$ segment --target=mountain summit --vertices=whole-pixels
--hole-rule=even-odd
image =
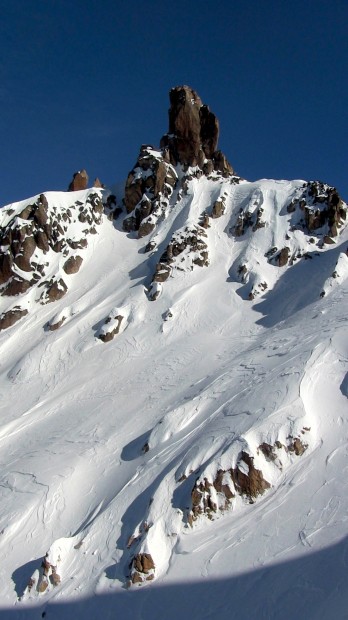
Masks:
[[[347,395],[347,339],[345,299],[347,294],[348,256],[347,206],[336,189],[320,181],[259,180],[251,183],[236,174],[218,147],[219,121],[190,86],[179,86],[170,91],[169,128],[157,147],[144,144],[125,183],[113,188],[89,187],[85,169],[75,174],[67,192],[46,192],[0,210],[0,338],[2,354],[0,385],[3,406],[0,431],[2,454],[0,525],[2,605],[24,613],[27,605],[39,606],[64,600],[76,617],[90,618],[128,610],[129,616],[163,618],[165,608],[173,618],[190,610],[190,618],[201,618],[200,600],[213,618],[218,600],[220,617],[250,618],[262,614],[272,589],[271,617],[289,618],[288,606],[299,583],[307,585],[298,595],[306,618],[339,617],[347,600],[343,581],[347,509],[346,453]],[[333,587],[317,557],[326,559],[338,595],[327,604]],[[151,587],[146,599],[124,592],[125,588]],[[52,606],[50,611],[63,618],[66,609]],[[159,579],[162,589],[150,583]]]

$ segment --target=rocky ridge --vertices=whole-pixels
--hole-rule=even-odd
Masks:
[[[63,207],[50,201],[45,194],[41,194],[34,202],[15,208],[4,208],[1,212],[0,237],[0,296],[10,298],[14,297],[24,300],[22,306],[17,304],[3,313],[0,319],[0,328],[3,329],[12,325],[27,313],[28,292],[31,300],[44,304],[59,300],[67,293],[70,277],[79,271],[83,262],[83,254],[91,235],[95,235],[101,223],[104,209],[100,192],[93,190],[88,190],[83,193],[82,200],[76,198]]]
[[[231,290],[250,302],[275,288],[282,276],[302,261],[317,260],[339,245],[341,233],[345,230],[347,207],[335,188],[318,181],[270,182],[249,183],[236,175],[223,154],[217,150],[219,125],[215,116],[191,88],[184,86],[170,92],[169,128],[158,149],[145,144],[126,182],[122,206],[112,192],[103,188],[87,190],[87,171],[76,173],[69,188],[68,202],[62,206],[45,193],[23,205],[5,208],[1,214],[0,291],[4,307],[9,298],[15,297],[0,317],[0,329],[7,329],[28,315],[32,305],[41,306],[56,301],[57,313],[44,325],[48,332],[65,329],[74,312],[73,306],[61,306],[60,301],[74,286],[74,275],[84,268],[83,258],[92,236],[104,231],[124,237],[129,246],[135,245],[141,258],[135,266],[141,274],[140,281],[128,286],[141,291],[133,307],[123,289],[118,303],[103,301],[98,319],[92,327],[94,339],[106,344],[125,333],[126,339],[139,328],[134,307],[141,306],[140,296],[147,302],[160,300],[163,322],[158,329],[165,335],[164,322],[177,323],[182,307],[178,302],[181,284],[190,289],[190,274],[201,270],[203,282],[211,266],[216,266],[218,252],[223,253],[223,278],[228,281]],[[126,525],[122,543],[124,578],[129,585],[148,583],[164,571],[182,528],[189,529],[206,519],[215,520],[225,513],[253,503],[278,484],[282,472],[315,447],[316,423],[307,412],[305,400],[298,393],[288,395],[287,373],[279,370],[279,384],[286,386],[278,408],[289,410],[286,420],[259,423],[256,438],[252,423],[235,424],[231,433],[225,437],[225,420],[235,416],[247,421],[252,414],[247,405],[234,408],[221,393],[242,394],[260,390],[260,377],[250,382],[246,367],[247,379],[231,374],[226,384],[218,377],[223,389],[199,388],[199,398],[206,408],[194,405],[191,396],[178,408],[168,410],[147,433],[142,452],[139,444],[137,457],[143,453],[149,461],[158,449],[165,449],[168,438],[189,427],[192,431],[206,425],[208,438],[214,437],[213,446],[201,447],[201,437],[187,441],[167,471],[143,492],[148,505],[135,527]],[[50,548],[42,563],[40,576],[28,585],[26,595],[30,597],[60,585],[56,557]],[[341,251],[331,272],[325,267],[319,292],[326,294],[335,283],[346,276],[347,256]],[[156,322],[156,305],[147,304],[140,322]],[[276,416],[268,399],[260,392],[260,409]],[[218,428],[213,425],[215,418],[219,420],[224,431],[220,437]],[[268,390],[275,402],[279,397],[278,391]],[[300,375],[306,377],[306,368],[303,362]],[[62,555],[71,553],[63,548]]]

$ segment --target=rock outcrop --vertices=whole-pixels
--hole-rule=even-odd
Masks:
[[[15,306],[15,307],[2,314],[0,317],[0,331],[1,331],[10,327],[19,321],[20,319],[28,314],[28,310],[24,308],[24,309],[19,306]]]
[[[50,205],[46,196],[42,193],[34,203],[28,204],[20,211],[3,210],[3,223],[0,227],[0,295],[7,297],[22,295],[32,288],[37,287],[37,299],[44,303],[51,302],[61,298],[69,288],[64,274],[69,276],[78,272],[84,259],[75,251],[87,247],[89,234],[96,234],[96,228],[102,222],[103,205],[100,194],[95,191],[88,194],[85,202],[75,201],[67,208],[63,208],[54,203]],[[2,320],[2,330],[19,316],[18,311],[10,310]],[[57,272],[52,274],[53,264]],[[59,273],[61,264],[63,274]]]
[[[119,309],[113,309],[109,314],[100,330],[99,329],[98,337],[101,341],[105,343],[109,342],[114,339],[115,335],[116,335],[120,332],[121,324],[125,317],[121,315]]]
[[[216,170],[226,176],[233,174],[233,169],[223,154],[217,148],[219,133],[219,123],[217,118],[210,110],[208,106],[203,104],[198,94],[188,86],[179,86],[172,89],[169,94],[170,99],[169,120],[169,131],[161,139],[161,147],[173,165],[181,164],[185,169],[197,166],[206,173]]]
[[[208,246],[205,240],[207,236],[206,230],[203,226],[197,225],[195,226],[187,226],[183,229],[176,232],[173,236],[165,251],[156,266],[152,281],[149,299],[152,301],[157,300],[160,290],[157,285],[166,281],[174,270],[183,271],[192,271],[195,266],[209,266],[209,259]]]
[[[270,488],[270,483],[264,479],[262,471],[258,469],[254,466],[254,458],[243,451],[240,455],[236,466],[227,471],[219,469],[214,479],[211,482],[207,477],[201,478],[196,481],[191,494],[192,508],[188,516],[188,522],[192,525],[199,515],[204,514],[210,518],[218,511],[225,511],[229,506],[231,501],[238,494],[246,498],[250,503],[254,503],[256,498],[264,493],[266,489]]]
[[[237,238],[244,237],[246,244],[232,270],[235,279],[245,285],[241,290],[244,299],[253,300],[273,285],[278,276],[273,274],[268,265],[282,268],[294,265],[300,259],[312,259],[329,245],[336,244],[347,219],[347,207],[335,188],[317,181],[309,182],[296,182],[291,198],[283,200],[275,195],[275,191],[256,187],[246,200],[241,200],[241,206],[231,222],[230,234]],[[279,223],[275,230],[274,226],[275,220]]]
[[[155,564],[152,557],[150,553],[138,553],[133,559],[131,565],[131,584],[140,584],[146,581],[152,581],[155,576]]]
[[[161,152],[148,145],[143,145],[134,168],[129,174],[126,182],[124,203],[128,214],[133,214],[124,220],[123,227],[126,232],[137,231],[139,239],[149,234],[154,230],[156,223],[161,216],[163,216],[169,204],[169,199],[172,194],[177,181],[177,173],[172,165],[163,159]]]
[[[136,164],[129,174],[126,182],[124,203],[129,216],[124,220],[123,227],[126,232],[138,231],[138,238],[149,235],[154,229],[159,219],[166,216],[170,198],[177,183],[178,175],[187,174],[190,179],[201,174],[210,175],[214,173],[218,177],[228,177],[235,174],[233,169],[221,151],[217,150],[219,131],[219,124],[217,118],[201,100],[197,93],[188,86],[181,86],[171,89],[170,94],[169,131],[161,139],[160,150],[148,145],[142,145]]]
[[[84,169],[75,173],[74,172],[73,178],[69,185],[68,191],[74,191],[83,190],[87,188],[88,186],[88,182],[89,178],[87,173]],[[95,187],[99,187],[99,185],[95,185]]]
[[[202,515],[212,519],[215,513],[226,511],[238,495],[251,504],[267,490],[272,486],[265,478],[262,471],[256,467],[254,463],[255,457],[243,450],[239,455],[235,466],[228,469],[217,468],[216,475],[212,477],[203,474],[196,480],[191,492],[191,509],[188,514],[187,521],[192,526],[195,520]],[[302,437],[289,435],[285,445],[278,440],[272,445],[264,442],[257,447],[256,456],[262,454],[265,460],[272,463],[281,472],[283,468],[282,458],[293,455],[301,457],[308,448],[308,444],[303,437],[309,432],[310,428],[304,427],[301,431]],[[185,479],[185,475],[181,480]]]
[[[319,236],[323,236],[335,237],[339,234],[339,230],[347,218],[347,212],[346,207],[336,189],[320,181],[310,181],[303,184],[302,190],[294,197],[287,207],[288,213],[294,213],[299,210],[302,211],[302,216],[299,222],[308,233],[314,233]]]

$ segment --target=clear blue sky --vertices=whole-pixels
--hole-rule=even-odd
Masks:
[[[132,167],[142,143],[159,144],[160,137],[167,129],[168,91],[173,85],[188,84],[196,90],[220,120],[220,146],[239,174],[250,180],[261,178],[298,178],[323,180],[335,186],[348,199],[347,115],[348,101],[348,0],[237,0],[191,1],[45,0],[0,0],[1,17],[0,28],[1,168],[0,205],[51,189],[66,189],[74,171],[86,167],[92,181],[97,175],[106,185],[121,181]]]

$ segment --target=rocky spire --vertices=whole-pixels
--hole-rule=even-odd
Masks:
[[[172,88],[169,94],[170,99],[169,120],[169,132],[162,137],[161,146],[168,154],[170,161],[173,165],[180,163],[185,167],[192,166],[198,166],[208,174],[214,170],[220,171],[225,177],[233,173],[233,169],[221,152],[216,150],[219,136],[219,121],[207,105],[203,105],[199,96],[191,87],[183,85]]]
[[[138,237],[145,236],[152,232],[158,219],[163,216],[163,212],[167,208],[169,199],[178,180],[178,174],[175,168],[179,163],[185,172],[191,167],[196,167],[195,175],[205,174],[210,176],[215,170],[216,176],[228,177],[235,174],[233,169],[222,152],[217,150],[219,131],[219,122],[208,106],[204,105],[196,92],[188,86],[178,86],[170,90],[169,131],[161,139],[160,150],[148,145],[143,145],[135,165],[128,176],[125,187],[125,196],[124,200],[127,212],[130,216],[124,220],[123,227],[127,232],[138,231]]]
[[[69,185],[68,191],[74,191],[83,190],[87,188],[88,186],[88,182],[89,178],[87,173],[84,169],[75,173],[74,172],[73,178]]]

